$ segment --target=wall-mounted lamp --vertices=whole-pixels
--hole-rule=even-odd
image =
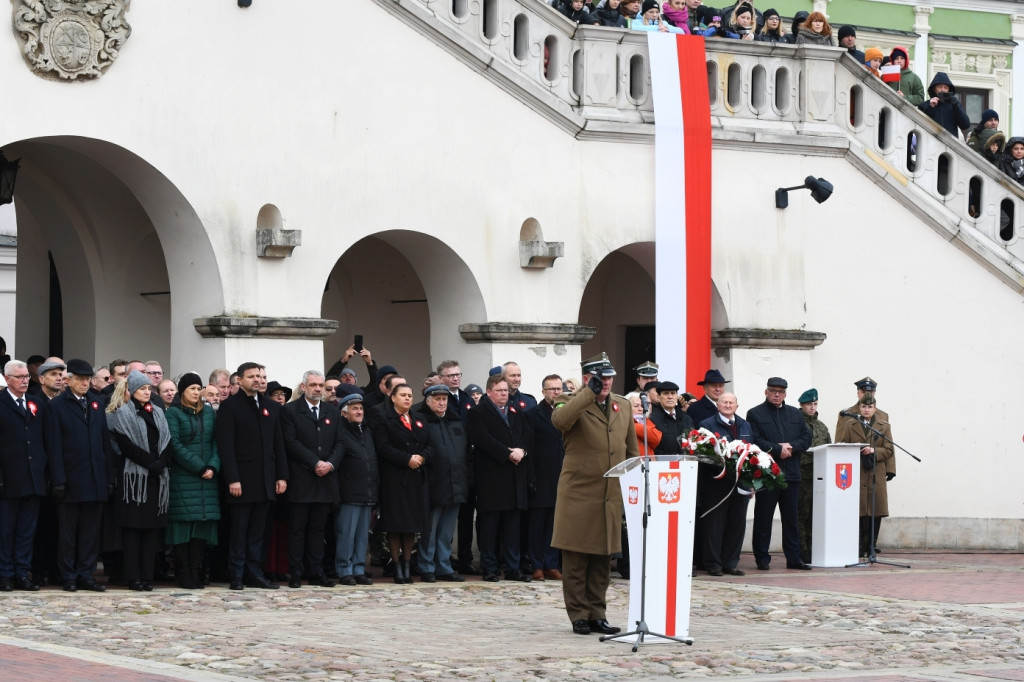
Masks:
[[[16,178],[20,165],[20,160],[9,161],[0,149],[0,205],[12,203]]]
[[[810,189],[812,198],[819,204],[827,200],[833,194],[833,185],[824,179],[811,176],[807,176],[803,184],[798,186],[777,189],[775,193],[775,198],[776,208],[780,209],[784,209],[788,207],[788,191],[800,189]]]
[[[237,3],[239,7],[246,8],[252,5],[252,0],[237,0]]]

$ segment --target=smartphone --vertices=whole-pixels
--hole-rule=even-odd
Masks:
[[[353,346],[355,351],[359,354],[363,349],[363,336],[358,334],[354,336],[354,342]]]

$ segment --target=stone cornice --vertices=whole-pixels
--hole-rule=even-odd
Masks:
[[[463,324],[459,326],[459,331],[466,343],[506,343],[529,344],[581,344],[596,335],[596,327],[575,324],[559,323],[531,323],[493,322]]]
[[[323,340],[338,330],[338,321],[315,318],[299,318],[240,316],[230,316],[224,315],[193,319],[193,323],[197,332],[205,338],[254,337]]]
[[[730,328],[712,331],[712,347],[717,348],[760,348],[798,350],[810,350],[824,342],[826,338],[826,333],[801,330],[763,329],[751,328]]]

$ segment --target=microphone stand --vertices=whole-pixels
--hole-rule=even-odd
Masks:
[[[639,647],[647,636],[654,636],[689,645],[693,644],[693,638],[679,638],[660,633],[651,632],[645,619],[646,601],[648,519],[651,515],[650,496],[650,460],[647,454],[647,416],[645,411],[644,436],[644,453],[641,458],[641,466],[644,477],[644,506],[642,530],[641,594],[640,603],[640,618],[636,623],[636,628],[630,631],[611,635],[600,636],[600,642],[611,641],[636,635],[636,640],[632,648],[632,652],[637,652]],[[647,401],[641,399],[642,406]]]
[[[896,567],[911,568],[909,564],[902,564],[878,559],[875,546],[875,531],[877,474],[877,461],[876,466],[872,468],[870,519],[871,526],[868,530],[869,552],[865,561],[847,565],[846,567],[858,567],[869,566],[873,564],[882,564]],[[858,419],[865,429],[903,451],[920,463],[922,460],[888,438],[880,431],[876,429],[867,421],[858,417]],[[844,416],[853,417],[854,415],[844,412]]]

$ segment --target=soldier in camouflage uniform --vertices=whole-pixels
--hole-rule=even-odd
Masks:
[[[800,532],[801,556],[804,563],[810,563],[811,559],[813,504],[813,452],[804,452],[801,456],[801,484],[798,503],[798,513]],[[811,447],[832,443],[831,437],[826,425],[819,419],[817,411],[818,391],[812,387],[799,396],[800,407],[806,422],[812,433]]]

